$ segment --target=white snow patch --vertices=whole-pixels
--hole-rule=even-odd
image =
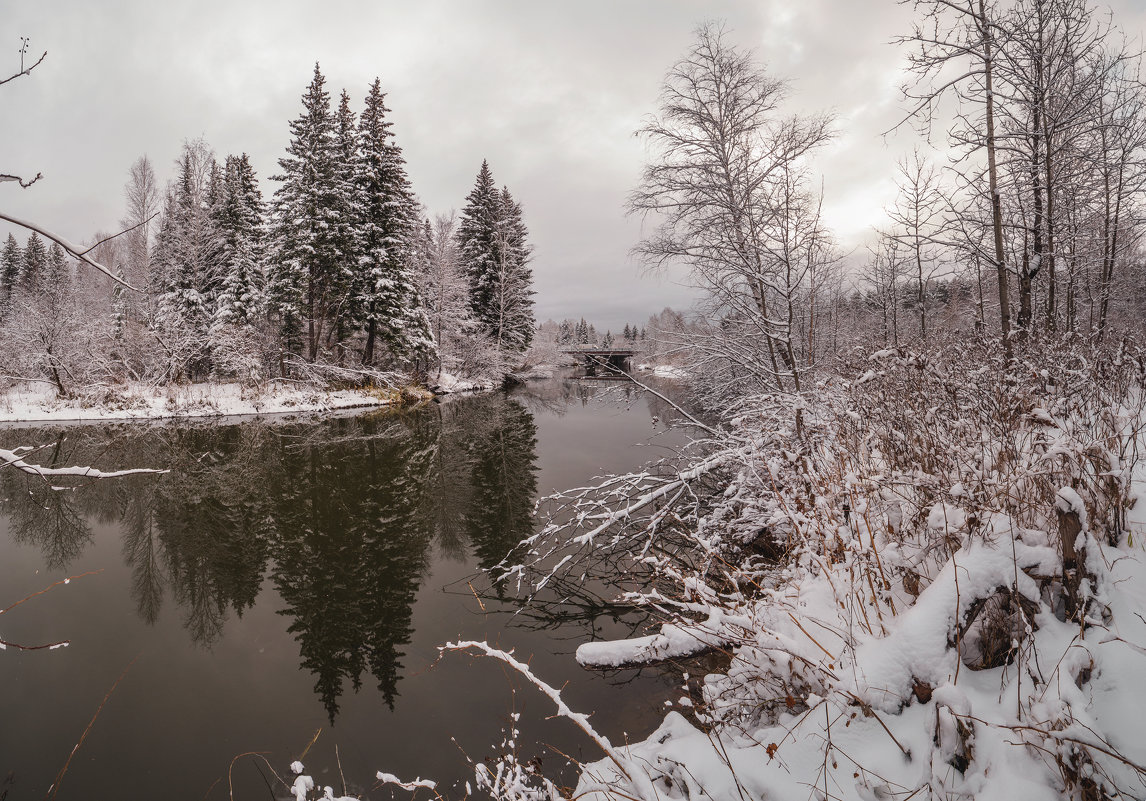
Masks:
[[[584,667],[616,667],[684,657],[701,652],[711,647],[723,647],[731,641],[722,624],[721,611],[713,608],[709,620],[686,628],[673,624],[664,624],[658,634],[622,640],[584,643],[576,649],[576,660]]]
[[[490,391],[495,387],[490,379],[467,379],[456,376],[451,373],[443,371],[431,385],[431,390],[439,394],[452,394],[457,393]]]
[[[319,390],[309,386],[284,384],[275,382],[257,390],[235,383],[209,383],[169,386],[160,388],[139,384],[132,384],[110,389],[99,396],[65,399],[57,397],[52,389],[41,385],[22,385],[0,393],[0,423],[221,417],[230,416],[258,416],[289,413],[323,412],[340,409],[384,406],[390,403],[384,396],[361,390]]]
[[[377,779],[384,784],[394,784],[408,790],[413,790],[419,788],[425,788],[431,790],[436,788],[436,782],[430,780],[418,778],[410,782],[404,782],[395,775],[379,771],[376,775]]]

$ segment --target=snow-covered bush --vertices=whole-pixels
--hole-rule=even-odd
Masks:
[[[586,666],[613,666],[679,658],[714,648],[727,652],[728,667],[692,686],[685,716],[673,712],[649,739],[625,751],[626,764],[641,765],[639,778],[607,759],[584,768],[578,796],[757,798],[1140,798],[1146,791],[1146,749],[1124,704],[1138,695],[1146,622],[1133,609],[1146,590],[1146,574],[1137,540],[1146,515],[1134,502],[1142,490],[1138,449],[1144,424],[1141,353],[1127,346],[1101,351],[1068,341],[1005,357],[987,346],[855,353],[847,375],[822,379],[814,395],[748,398],[735,405],[703,451],[668,469],[612,478],[549,501],[549,524],[530,540],[527,560],[499,572],[535,604],[612,573],[621,601],[647,609],[661,624],[645,638],[582,645],[577,658]],[[790,427],[793,403],[802,403],[803,438]]]

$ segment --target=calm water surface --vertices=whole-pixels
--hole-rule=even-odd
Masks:
[[[58,798],[228,798],[228,771],[236,798],[268,798],[266,765],[243,753],[262,752],[281,776],[299,755],[319,783],[389,799],[391,790],[371,790],[375,771],[437,779],[448,797],[461,797],[475,761],[494,754],[510,712],[521,712],[522,758],[539,755],[551,775],[566,762],[539,742],[590,760],[602,756],[566,721],[545,720],[553,708],[491,661],[453,654],[436,663],[439,645],[459,638],[488,640],[528,658],[537,674],[561,687],[573,708],[608,711],[597,723],[614,741],[644,737],[656,726],[679,680],[666,669],[599,674],[583,671],[571,660],[576,644],[592,636],[624,636],[637,621],[582,614],[571,607],[549,621],[514,615],[476,572],[498,562],[535,525],[530,513],[539,495],[584,483],[597,474],[630,470],[682,443],[682,434],[664,431],[662,403],[629,387],[555,379],[509,393],[458,399],[413,410],[331,419],[181,427],[109,425],[0,430],[0,444],[46,446],[34,458],[41,463],[163,467],[169,474],[108,480],[62,492],[10,469],[0,470],[0,609],[66,576],[96,571],[0,614],[0,638],[29,646],[69,638],[68,649],[0,652],[0,799],[43,798],[111,686],[123,675],[67,769]],[[274,797],[286,794],[271,780]]]

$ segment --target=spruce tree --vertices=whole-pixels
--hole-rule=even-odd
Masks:
[[[503,351],[523,351],[531,342],[534,330],[532,276],[528,264],[531,252],[521,209],[507,189],[497,191],[488,163],[483,161],[473,188],[467,196],[458,230],[458,243],[470,289],[470,303],[472,315],[487,336]]]
[[[69,285],[71,280],[69,273],[66,253],[60,244],[53,242],[49,250],[47,264],[46,277],[48,284],[54,287]]]
[[[43,279],[48,265],[48,252],[43,240],[34,231],[29,238],[23,251],[23,256],[20,274],[20,283],[27,288],[37,288]]]
[[[381,339],[396,357],[410,359],[432,353],[434,348],[429,322],[419,298],[413,269],[419,237],[425,240],[422,246],[423,255],[427,254],[433,237],[420,227],[418,208],[409,181],[401,148],[394,141],[380,82],[377,77],[368,92],[358,126],[358,161],[357,184],[361,197],[361,240],[362,254],[357,273],[357,292],[366,339],[362,359],[366,365],[374,362],[377,339]]]
[[[0,254],[0,318],[4,315],[11,301],[11,296],[18,286],[23,264],[23,252],[14,236],[10,233],[7,238],[5,246]]]
[[[155,255],[160,291],[156,321],[163,332],[169,352],[176,354],[176,370],[186,370],[190,378],[209,369],[209,330],[221,284],[221,237],[218,222],[222,177],[213,153],[202,139],[185,143],[178,165],[178,177],[169,190],[155,246]]]
[[[265,280],[262,256],[263,204],[256,176],[247,154],[239,156],[229,155],[226,159],[217,217],[221,242],[221,286],[216,305],[212,326],[233,325],[250,328],[261,316],[264,308]]]
[[[328,210],[330,231],[335,255],[335,275],[332,281],[339,303],[332,312],[327,337],[341,363],[344,357],[346,342],[352,334],[356,319],[361,316],[362,303],[357,278],[363,256],[362,234],[363,212],[362,192],[357,180],[359,160],[355,115],[351,109],[348,92],[342,90],[338,108],[334,115],[333,146],[333,201]]]
[[[500,197],[487,161],[483,161],[473,188],[467,196],[460,217],[457,233],[458,243],[463,269],[470,287],[470,307],[472,316],[487,334],[495,336],[492,312],[496,290],[497,259],[496,242],[497,226],[500,204]]]
[[[338,194],[335,141],[335,122],[330,110],[330,95],[325,89],[325,81],[316,62],[313,79],[302,96],[303,112],[290,123],[291,140],[285,157],[279,160],[281,173],[274,178],[282,183],[274,197],[274,231],[277,256],[268,272],[268,293],[272,310],[278,318],[287,349],[304,352],[307,360],[317,359],[322,338],[333,314],[341,308],[346,280],[337,240]]]
[[[514,199],[507,188],[503,187],[499,200],[499,231],[497,239],[497,335],[496,340],[501,348],[521,352],[529,348],[536,328],[533,307],[532,273],[528,266],[533,251],[529,245],[521,207]]]

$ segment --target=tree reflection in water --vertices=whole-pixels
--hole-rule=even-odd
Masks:
[[[229,613],[240,616],[254,604],[267,578],[275,587],[305,667],[315,675],[315,687],[333,723],[346,683],[357,689],[368,671],[391,707],[397,695],[404,648],[412,636],[412,606],[435,545],[456,559],[471,551],[483,568],[495,564],[532,530],[531,512],[536,493],[536,427],[530,410],[512,398],[497,394],[406,411],[307,423],[248,423],[177,428],[106,425],[60,430],[36,429],[0,432],[0,441],[45,445],[38,458],[44,464],[143,465],[171,470],[162,476],[134,476],[59,490],[15,471],[0,471],[0,497],[15,540],[39,547],[48,568],[61,571],[77,560],[92,541],[91,521],[119,524],[123,535],[122,553],[132,572],[132,596],[142,620],[155,624],[169,595],[173,600],[193,641],[209,648],[221,638]]]

